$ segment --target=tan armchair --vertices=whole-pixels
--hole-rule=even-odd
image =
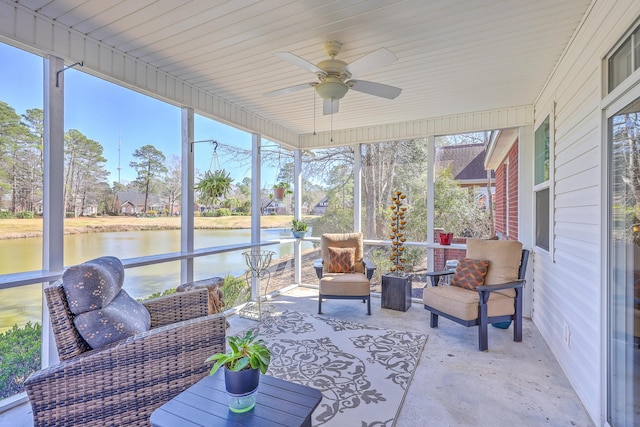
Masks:
[[[431,279],[432,287],[425,287],[423,291],[424,308],[431,312],[430,326],[434,328],[438,326],[438,316],[442,316],[467,327],[478,326],[479,351],[488,351],[488,324],[513,321],[514,342],[522,341],[522,309],[523,289],[529,250],[522,250],[522,244],[516,241],[468,239],[467,244],[466,259],[488,261],[488,268],[485,272],[484,283],[473,290],[457,286],[438,286],[439,278],[454,275],[463,275],[460,271],[449,271],[426,273]]]
[[[225,351],[225,318],[222,314],[208,315],[208,295],[206,289],[181,293],[153,299],[142,303],[150,315],[150,329],[94,349],[83,339],[75,325],[72,313],[61,280],[45,289],[45,293],[60,362],[32,374],[24,384],[32,407],[35,426],[115,426],[148,425],[151,412],[206,376],[211,366],[203,362],[213,354]]]
[[[335,233],[321,235],[321,249],[322,259],[316,260],[314,265],[317,276],[320,280],[319,289],[318,314],[322,314],[322,299],[360,299],[367,304],[367,314],[371,315],[370,290],[370,281],[376,266],[363,258],[363,233],[347,233],[341,234]]]

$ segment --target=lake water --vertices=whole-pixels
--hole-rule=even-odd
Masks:
[[[180,251],[180,230],[160,230],[156,231],[138,231],[64,235],[64,266],[74,265],[103,255],[113,255],[123,259]],[[11,289],[0,290],[0,333],[15,324],[22,325],[29,321],[41,323],[42,293],[40,283]],[[129,269],[125,270],[124,288],[133,298],[141,298],[180,284],[180,261]],[[42,238],[17,239],[0,240],[0,274],[38,270],[42,269]],[[229,274],[240,276],[247,270],[242,250],[197,258],[194,261],[194,281],[215,276],[224,277]],[[252,232],[248,229],[220,230],[199,230],[194,230],[194,248],[201,248],[221,246],[250,242]],[[291,237],[290,229],[262,229],[261,240],[265,241]],[[274,259],[293,254],[293,243],[264,247],[275,252]],[[303,242],[303,248],[311,248],[311,242]]]

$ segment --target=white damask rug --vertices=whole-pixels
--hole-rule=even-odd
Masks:
[[[282,315],[268,319],[254,328],[272,351],[272,358],[268,373],[273,376],[315,388],[322,393],[323,399],[313,414],[312,422],[313,426],[358,427],[390,427],[394,425],[417,364],[427,339],[427,335],[383,329],[371,326],[319,316],[286,311]]]

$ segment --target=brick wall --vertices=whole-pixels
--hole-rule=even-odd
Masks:
[[[507,219],[509,223],[509,232],[507,238],[511,240],[518,240],[518,172],[519,168],[518,161],[518,143],[516,142],[511,149],[508,155],[509,161],[509,170],[508,189],[507,189],[509,196],[509,214]]]
[[[507,168],[505,164],[501,164],[495,172],[495,194],[493,199],[495,208],[494,224],[496,233],[506,234],[506,226],[507,222],[506,215],[506,178]]]
[[[495,232],[503,235],[505,239],[514,240],[518,240],[518,145],[517,142],[512,146],[507,156],[508,160],[508,168],[506,163],[501,164],[495,172],[496,176],[495,186],[496,190],[494,198],[495,210]]]

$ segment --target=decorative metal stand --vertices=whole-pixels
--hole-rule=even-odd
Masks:
[[[248,269],[245,278],[250,289],[252,280],[254,277],[262,281],[266,277],[266,282],[264,296],[265,303],[261,303],[261,297],[259,291],[256,300],[258,301],[252,301],[247,304],[239,311],[239,316],[254,320],[261,321],[271,316],[273,312],[273,306],[267,300],[267,291],[270,280],[270,273],[268,269],[270,265],[273,256],[276,252],[265,250],[252,250],[243,252]]]

